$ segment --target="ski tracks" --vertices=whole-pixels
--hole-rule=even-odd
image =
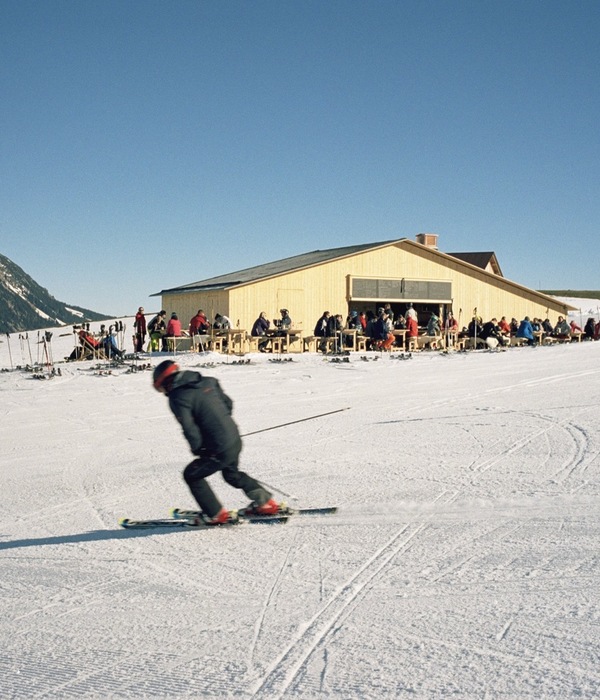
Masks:
[[[305,628],[296,638],[280,655],[253,690],[251,698],[281,698],[301,671],[312,654],[325,640],[341,617],[357,599],[359,595],[369,587],[372,581],[377,579],[379,573],[396,557],[410,548],[414,538],[429,525],[422,523],[417,525],[409,524],[404,526],[369,558],[348,581],[339,588],[328,602],[307,621]]]
[[[292,553],[296,549],[296,544],[300,531],[297,531],[293,541],[288,548],[285,556],[273,583],[266,597],[260,613],[255,623],[253,636],[248,653],[249,666],[254,666],[254,656],[264,625],[265,617],[270,606],[272,600],[281,582],[283,574],[287,567]]]

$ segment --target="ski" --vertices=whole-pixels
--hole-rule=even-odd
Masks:
[[[239,519],[246,521],[249,520],[255,521],[268,522],[273,519],[282,518],[287,518],[294,515],[311,516],[333,514],[337,512],[337,506],[332,506],[309,508],[292,508],[282,502],[278,513],[274,515],[259,515],[254,513],[246,515],[245,509],[241,509],[237,511]],[[176,520],[190,520],[199,517],[200,512],[197,510],[189,510],[174,508],[171,512],[171,517]]]
[[[218,529],[236,526],[243,524],[286,524],[288,516],[272,516],[268,519],[260,517],[256,518],[240,518],[232,519],[224,523],[216,525],[210,525],[202,521],[196,521],[195,516],[185,517],[151,519],[137,520],[126,518],[122,518],[119,522],[120,527],[127,529],[166,529],[173,528],[198,530],[199,529]]]

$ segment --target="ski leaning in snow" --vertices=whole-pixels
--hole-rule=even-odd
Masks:
[[[265,521],[282,517],[287,517],[295,515],[319,515],[332,514],[337,512],[337,506],[331,506],[311,508],[299,508],[297,509],[289,507],[286,503],[280,503],[278,512],[273,515],[268,514],[262,515],[253,512],[246,514],[246,509],[241,509],[237,511],[238,518],[245,520],[261,520]],[[172,519],[191,520],[200,516],[200,511],[196,510],[189,510],[174,508],[171,512]]]
[[[215,524],[210,524],[201,519],[198,511],[186,511],[193,514],[186,517],[178,517],[158,519],[136,520],[124,518],[119,521],[119,525],[126,529],[153,529],[168,528],[191,529],[218,529],[241,525],[242,524],[285,524],[289,518],[284,515],[278,515],[266,517],[238,517],[237,513],[233,512],[229,520],[223,523]]]

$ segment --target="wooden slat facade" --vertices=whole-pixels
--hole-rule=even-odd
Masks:
[[[375,310],[380,303],[389,301],[398,313],[403,313],[408,299],[377,298],[356,300],[351,297],[353,278],[396,281],[395,289],[399,280],[450,282],[451,297],[428,303],[432,310],[442,310],[444,305],[451,306],[455,316],[461,316],[460,325],[467,325],[475,309],[484,320],[504,316],[521,320],[524,316],[549,318],[554,325],[559,315],[565,315],[570,307],[552,298],[409,239],[401,239],[391,243],[303,268],[221,289],[184,291],[180,288],[162,292],[162,306],[168,313],[177,312],[184,328],[198,309],[203,309],[211,321],[217,312],[228,316],[234,325],[249,330],[261,311],[265,311],[271,320],[278,318],[280,308],[288,308],[295,327],[303,330],[305,335],[311,334],[317,320],[325,310],[347,316],[350,310]]]

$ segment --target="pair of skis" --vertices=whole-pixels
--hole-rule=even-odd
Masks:
[[[217,525],[208,524],[202,518],[201,512],[197,510],[172,509],[170,518],[141,520],[135,520],[124,518],[119,521],[120,526],[127,529],[151,529],[168,528],[191,529],[211,529],[235,526],[242,524],[285,524],[289,518],[296,515],[307,516],[313,516],[337,513],[337,506],[331,506],[316,508],[303,508],[297,509],[291,508],[285,504],[281,504],[278,514],[272,515],[258,515],[243,509],[236,511],[231,511],[230,519],[224,523]]]

